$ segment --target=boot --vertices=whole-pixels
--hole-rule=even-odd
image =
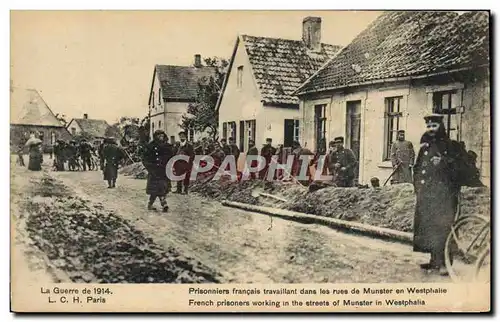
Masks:
[[[108,180],[108,188],[113,188],[112,183],[112,181],[110,180]]]
[[[116,186],[116,179],[112,180],[112,187],[115,188]]]
[[[168,212],[169,207],[168,207],[165,197],[161,197],[160,200],[162,207],[163,212]]]

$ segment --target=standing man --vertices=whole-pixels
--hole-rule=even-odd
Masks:
[[[104,145],[102,151],[104,167],[103,168],[103,179],[108,182],[108,188],[115,188],[116,184],[116,180],[118,175],[118,169],[120,162],[124,159],[125,155],[123,150],[117,145],[115,138],[111,137],[105,138]]]
[[[85,140],[87,139],[82,139],[80,143],[80,155],[82,159],[83,165],[83,171],[87,171],[87,166],[91,171],[91,154],[92,146]]]
[[[264,168],[260,171],[260,178],[264,180],[267,176],[267,174],[272,158],[276,153],[276,149],[272,145],[272,138],[266,138],[266,144],[262,147],[261,151],[261,155],[265,160],[265,164]]]
[[[64,141],[58,139],[55,143],[54,147],[54,151],[56,170],[59,171],[64,171]]]
[[[247,156],[253,155],[251,156],[256,156],[260,153],[255,145],[255,144],[254,140],[250,139],[248,142],[248,144],[249,148],[247,152]],[[258,160],[252,160],[248,166],[249,166],[255,169],[256,168],[258,164]],[[250,174],[250,178],[252,179],[256,179],[256,174],[255,172],[251,172]]]
[[[357,163],[354,153],[349,149],[344,148],[344,137],[336,137],[334,140],[335,148],[335,152],[333,153],[331,162],[333,163],[333,180],[337,187],[350,187],[354,186],[355,171]]]
[[[405,130],[398,130],[397,141],[392,144],[391,151],[391,160],[393,168],[395,171],[393,175],[393,184],[402,183],[412,183],[412,168],[414,163],[415,157],[415,152],[413,146],[411,142],[405,140]]]
[[[177,155],[185,155],[189,157],[189,161],[180,160],[176,161],[174,167],[176,175],[180,176],[185,174],[185,179],[177,181],[177,188],[176,193],[184,194],[188,194],[188,190],[191,172],[195,155],[193,145],[187,141],[186,133],[182,131],[179,134],[180,143],[178,148]]]
[[[68,166],[70,171],[76,171],[78,167],[78,153],[76,143],[76,141],[72,140],[70,140],[69,144],[67,147],[66,152],[67,150]]]
[[[240,151],[238,147],[235,143],[235,140],[232,136],[229,140],[230,154],[234,156],[235,160],[236,166],[238,165],[238,160],[240,155]]]
[[[445,242],[453,224],[458,203],[458,196],[460,189],[460,174],[461,166],[459,144],[455,141],[450,140],[445,130],[442,115],[430,115],[423,118],[425,119],[427,130],[421,138],[421,146],[414,167],[414,185],[416,196],[416,205],[414,221],[414,227],[413,250],[417,252],[430,253],[430,262],[420,265],[422,269],[437,269],[441,275],[447,275],[445,264]]]
[[[220,141],[222,146],[222,150],[226,156],[231,154],[231,149],[229,145],[228,146],[226,138],[222,138]]]
[[[294,158],[293,162],[292,171],[291,175],[295,177],[299,176],[302,168],[304,167],[304,162],[307,160],[303,160],[301,156],[305,155],[310,156],[310,159],[305,166],[306,168],[306,180],[300,180],[299,182],[304,185],[309,185],[313,180],[311,174],[310,167],[314,160],[314,153],[307,148],[301,146],[300,142],[294,141],[292,144],[292,154]]]
[[[148,210],[157,210],[152,206],[158,197],[164,212],[168,212],[168,207],[166,197],[168,190],[167,171],[166,167],[168,162],[173,155],[172,146],[166,142],[166,134],[161,130],[156,130],[153,135],[153,140],[144,148],[143,163],[148,173],[146,192],[149,195]]]

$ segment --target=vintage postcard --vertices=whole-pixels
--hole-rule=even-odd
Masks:
[[[11,163],[11,310],[15,312],[490,312],[491,186],[490,11],[11,11],[10,135]]]

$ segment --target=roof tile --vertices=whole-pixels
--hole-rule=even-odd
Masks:
[[[204,66],[200,67],[188,66],[160,65],[155,66],[162,89],[162,95],[165,100],[175,101],[176,100],[195,100],[197,96],[199,82],[202,78],[207,77],[215,76],[215,68]]]

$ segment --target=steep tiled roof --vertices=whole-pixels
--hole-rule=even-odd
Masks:
[[[35,125],[44,126],[51,126],[64,127],[56,117],[37,91],[33,89],[12,88],[11,93],[11,124]]]
[[[195,100],[197,94],[199,81],[203,78],[213,76],[215,75],[215,70],[213,67],[201,66],[203,67],[185,66],[163,65],[156,65],[155,70],[161,85],[163,99],[169,101],[182,100],[180,101]]]
[[[276,38],[258,37],[242,35],[241,38],[245,46],[252,68],[254,76],[264,102],[270,104],[298,104],[298,99],[291,94],[330,58],[340,50],[340,46],[325,44],[321,44],[321,50],[316,53],[308,50],[304,42],[300,40],[292,40]]]
[[[75,118],[74,121],[77,122],[80,127],[82,131],[87,133],[94,137],[106,137],[106,133],[107,129],[111,126],[104,120],[92,119],[79,118]]]
[[[447,12],[391,11],[383,14],[372,23],[336,56],[300,87],[297,93],[302,94],[356,85],[389,78],[424,75],[488,64],[489,60],[489,18],[487,12],[468,12],[460,15],[454,12]]]

